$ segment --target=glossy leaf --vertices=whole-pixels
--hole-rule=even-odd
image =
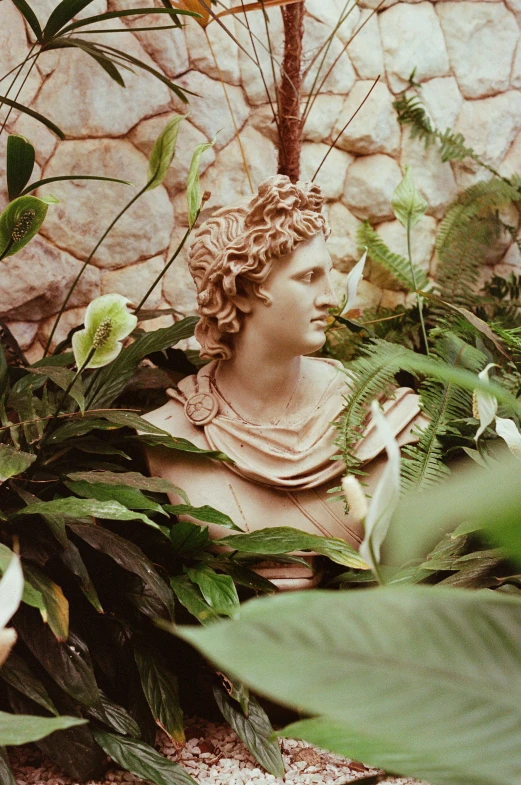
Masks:
[[[48,204],[43,200],[33,196],[23,196],[11,201],[0,215],[0,258],[5,258],[15,254],[28,244],[33,237],[37,234],[47,214]]]
[[[61,139],[65,140],[65,135],[60,128],[47,118],[39,113],[5,96],[0,96],[0,102],[5,105],[9,106],[24,114],[26,114],[44,125]]]
[[[138,472],[121,472],[92,471],[88,472],[72,472],[67,475],[69,479],[76,482],[83,481],[93,484],[98,483],[118,486],[123,485],[127,487],[143,490],[155,493],[160,493],[177,492],[178,490],[169,480],[161,478],[152,477],[148,477]]]
[[[35,676],[32,670],[22,658],[13,651],[3,665],[0,671],[0,675],[6,682],[33,701],[57,717],[58,712],[45,687],[41,681]]]
[[[133,184],[129,181],[115,178],[86,175],[64,175],[62,176],[58,176],[46,178],[32,183],[25,188],[21,195],[25,195],[43,186],[53,182],[64,181],[89,180],[113,182],[133,186]]]
[[[201,206],[201,200],[199,176],[200,161],[203,153],[212,147],[214,142],[209,143],[202,143],[197,146],[193,154],[189,170],[187,181],[186,191],[188,206],[188,216],[189,226],[193,226]]]
[[[168,515],[159,504],[149,499],[139,490],[135,488],[97,483],[94,484],[84,481],[68,482],[64,483],[71,491],[79,496],[90,499],[95,499],[99,501],[116,501],[123,505],[128,509],[135,510],[149,510],[164,515]]]
[[[169,121],[155,142],[149,157],[147,180],[148,181],[147,190],[151,190],[162,184],[167,174],[174,156],[179,129],[179,125],[185,116],[178,115]],[[156,9],[164,13],[167,9]]]
[[[183,504],[178,505],[165,505],[164,509],[176,515],[188,515],[196,519],[205,523],[212,523],[231,529],[238,531],[243,531],[232,520],[228,515],[217,510],[210,506],[206,505],[199,507],[195,507],[191,505]]]
[[[137,441],[153,447],[160,447],[177,451],[193,453],[206,456],[215,460],[230,461],[231,459],[223,453],[219,451],[208,449],[203,449],[198,447],[188,440],[180,437],[173,437],[169,434],[141,434],[135,437],[136,442]]]
[[[72,18],[78,14],[94,0],[62,0],[55,8],[50,15],[43,31],[43,39],[46,43],[60,31]]]
[[[170,589],[157,572],[153,565],[140,548],[124,538],[103,527],[95,525],[75,522],[69,524],[69,528],[92,547],[108,555],[123,568],[138,575],[143,581],[149,592],[160,600],[167,609],[173,614],[173,597]]]
[[[169,537],[175,552],[181,556],[185,556],[199,550],[203,549],[209,545],[210,541],[207,527],[202,527],[187,521],[180,521],[173,526],[170,531]]]
[[[223,687],[218,685],[214,687],[214,695],[218,706],[225,719],[250,751],[257,761],[271,774],[276,777],[284,777],[285,770],[278,740],[274,738],[274,732],[268,717],[266,713],[254,697],[250,695],[248,717],[246,717],[238,703],[230,698]]]
[[[24,137],[20,135],[9,135],[7,143],[7,152],[6,163],[8,192],[9,200],[12,200],[19,196],[29,180],[34,167],[35,155],[35,150],[32,144]]]
[[[134,654],[141,681],[142,688],[157,725],[173,740],[180,743],[185,741],[183,714],[179,699],[179,694],[177,678],[160,656],[150,648],[138,643],[134,647]]]
[[[59,555],[62,562],[76,577],[79,581],[80,587],[85,596],[98,613],[103,613],[103,609],[96,591],[80,553],[77,547],[73,542],[68,540],[66,546]]]
[[[97,707],[92,707],[88,709],[88,715],[101,722],[107,725],[117,732],[139,738],[141,734],[139,726],[126,709],[110,700],[106,694],[100,689],[101,703],[101,708]]]
[[[252,553],[265,555],[289,553],[293,551],[307,550],[314,551],[329,558],[336,563],[349,567],[359,569],[368,569],[368,566],[355,549],[345,541],[337,538],[328,538],[310,534],[288,527],[275,527],[263,529],[247,534],[232,535],[218,540],[220,544],[225,544],[234,549],[244,553]]]
[[[207,604],[198,587],[194,585],[186,575],[179,575],[170,579],[170,583],[179,602],[202,624],[206,624],[214,620],[220,619],[217,611]]]
[[[94,734],[95,739],[109,757],[122,767],[139,777],[157,785],[198,785],[182,767],[159,754],[153,748],[141,741],[101,731],[95,729]]]
[[[9,445],[1,443],[0,446],[0,483],[12,477],[20,474],[28,468],[36,459],[36,455],[17,450]]]
[[[239,609],[239,600],[233,580],[230,576],[216,573],[212,568],[207,565],[199,565],[194,568],[184,567],[185,572],[193,583],[197,584],[206,602],[218,613],[222,615],[233,616],[237,616]]]
[[[75,519],[89,517],[95,517],[110,520],[141,520],[148,525],[158,529],[156,524],[144,514],[129,510],[117,501],[110,501],[102,502],[95,499],[80,499],[73,497],[67,497],[50,501],[35,502],[18,511],[16,515],[31,515],[35,514],[48,515],[61,515],[68,519]]]
[[[20,745],[38,740],[58,730],[85,724],[86,720],[74,717],[68,717],[64,716],[60,717],[46,718],[27,715],[15,715],[0,711],[0,746]]]
[[[17,785],[14,775],[9,764],[7,753],[4,747],[0,747],[0,781],[4,785]]]
[[[69,625],[69,604],[61,588],[48,577],[44,571],[34,565],[28,565],[26,562],[24,569],[26,580],[41,594],[46,611],[47,623],[54,634],[59,641],[66,641],[68,637]]]
[[[85,401],[81,379],[72,371],[68,369],[51,366],[40,366],[37,368],[32,369],[32,373],[45,376],[53,381],[61,389],[65,391],[69,388],[70,383],[74,380],[72,387],[68,390],[68,394],[75,400],[83,414],[85,407]]]
[[[396,217],[404,227],[410,229],[414,228],[429,206],[426,201],[415,187],[410,167],[405,165],[405,175],[394,191],[392,199],[392,207]]]
[[[40,24],[36,15],[26,0],[13,0],[13,3],[23,16],[35,35],[37,40],[40,42],[42,37],[42,32]]]

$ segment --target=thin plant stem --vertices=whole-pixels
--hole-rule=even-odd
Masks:
[[[30,75],[30,74],[36,63],[39,51],[36,56],[32,61],[22,82],[18,90],[14,99],[16,102],[20,94]],[[8,111],[2,125],[0,129],[0,136],[5,128],[13,109],[12,105]],[[15,81],[19,74],[18,73],[14,81]],[[30,52],[32,52],[32,48]]]
[[[79,271],[70,287],[58,313],[45,347],[43,357],[45,357],[49,351],[55,333],[61,318],[66,307],[79,280],[83,274],[87,266],[102,243],[114,226],[124,214],[140,197],[148,188],[151,181],[148,181],[145,185],[118,214],[109,225],[100,238]]]
[[[341,136],[365,103],[368,99],[380,78],[380,74],[375,80],[367,94],[361,103],[337,135],[331,144],[327,152],[320,163],[313,176],[311,183],[315,180],[327,158]]]
[[[22,71],[25,65],[31,57],[36,44],[33,44],[30,49],[28,53],[22,62],[8,73],[13,73],[13,71],[17,71],[8,88],[4,98],[8,97],[8,96],[18,77]],[[0,96],[0,108],[5,104]],[[5,126],[6,119],[2,127],[0,134]],[[31,65],[31,69],[34,63],[34,61]],[[2,78],[6,78],[7,74]],[[9,109],[8,116],[9,116],[10,111]],[[25,82],[24,80],[22,87]]]
[[[233,110],[225,83],[209,36],[206,27],[205,29],[205,33],[208,45],[216,67],[223,90],[234,128],[235,133],[240,149],[243,164],[251,192],[254,193],[254,189],[250,172],[244,148],[241,140],[239,131]]]
[[[414,268],[412,260],[411,245],[411,224],[409,219],[407,223],[407,246],[408,256],[413,284],[416,293],[419,315],[426,354],[429,357],[429,349],[423,313],[423,300],[418,290]]]
[[[44,417],[34,418],[0,427],[0,431],[2,431],[23,425],[41,422],[51,419],[55,415],[48,415]],[[61,413],[55,418],[57,419],[74,418],[72,417],[84,416],[80,411],[74,412]],[[100,413],[113,411],[113,409],[107,408],[102,408],[96,409],[85,410],[91,413]],[[142,410],[139,409],[118,409],[118,411],[138,412]]]
[[[39,53],[38,53],[31,55],[27,55],[25,59],[19,63],[2,76],[0,78],[0,83],[10,76],[15,71],[23,66],[28,60],[38,56]]]

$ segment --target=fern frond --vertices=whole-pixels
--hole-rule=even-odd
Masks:
[[[443,384],[427,379],[419,386],[420,404],[423,412],[429,420],[428,426],[417,433],[419,439],[417,443],[403,448],[402,473],[402,489],[407,492],[413,491],[421,491],[442,480],[447,476],[449,470],[443,462],[443,448],[439,438],[446,433],[452,421],[470,416],[472,411],[472,400],[469,392],[449,383]],[[450,366],[477,372],[481,369],[486,361],[485,355],[452,333],[444,333],[436,343],[432,352]]]
[[[402,125],[410,125],[411,138],[418,138],[424,141],[427,148],[436,138],[436,130],[433,126],[428,116],[418,95],[407,96],[405,91],[393,102],[393,106],[397,113],[398,122]]]
[[[360,248],[367,247],[368,251],[368,256],[383,267],[389,272],[404,286],[410,291],[415,291],[415,287],[409,262],[406,258],[391,251],[376,232],[366,220],[359,227],[357,233],[357,241]],[[428,283],[428,280],[423,270],[415,265],[414,270],[417,287],[423,290]]]
[[[439,264],[436,277],[441,298],[453,304],[470,305],[473,301],[473,291],[477,283],[479,272],[491,243],[497,238],[501,229],[501,223],[496,211],[502,206],[521,199],[521,191],[497,177],[487,182],[480,182],[465,190],[448,208],[439,228],[436,244],[439,260]]]

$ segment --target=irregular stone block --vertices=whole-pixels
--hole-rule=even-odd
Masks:
[[[24,136],[32,143],[35,148],[35,159],[40,166],[44,166],[47,162],[54,151],[58,141],[56,135],[41,123],[28,115],[20,113],[18,118],[12,129],[14,133]],[[32,182],[36,179],[33,171]]]
[[[377,286],[364,279],[360,281],[357,292],[357,298],[355,307],[362,311],[369,310],[375,310],[380,306],[382,295],[382,290]]]
[[[192,278],[189,272],[186,257],[190,239],[166,273],[162,280],[163,297],[172,308],[176,308],[184,316],[197,313],[196,289]],[[181,227],[173,231],[167,257],[169,260],[175,252],[185,233],[185,229]]]
[[[30,321],[16,321],[14,322],[8,322],[7,327],[13,335],[18,343],[22,351],[29,349],[33,342],[38,330],[38,323]]]
[[[117,177],[130,180],[136,187],[112,183],[89,181],[66,181],[53,184],[53,191],[61,203],[50,208],[41,231],[53,242],[82,259],[87,258],[103,232],[124,206],[146,182],[148,163],[146,157],[127,140],[95,140],[62,141],[44,171],[44,177],[66,174],[85,174]],[[173,223],[173,210],[165,188],[160,186],[145,193],[122,217],[107,236],[94,256],[92,263],[100,267],[111,269],[122,267],[137,260],[149,258],[162,252],[167,247]]]
[[[456,197],[458,190],[452,168],[449,162],[442,163],[439,151],[439,146],[436,141],[426,149],[423,141],[417,138],[412,139],[408,129],[404,129],[402,140],[401,161],[402,167],[408,164],[411,168],[416,186],[427,201],[429,206],[427,212],[441,219],[446,208]]]
[[[421,99],[435,127],[442,131],[454,127],[462,105],[463,99],[456,80],[453,76],[448,77],[434,78],[422,84]]]
[[[420,82],[428,79],[447,75],[449,71],[449,61],[441,28],[433,6],[431,2],[422,2],[415,5],[400,3],[379,15],[379,20],[387,77],[390,87],[396,93],[406,88],[411,73],[415,69],[415,80]]]
[[[137,263],[118,270],[110,270],[102,271],[100,281],[102,295],[114,293],[120,294],[126,297],[136,306],[162,271],[165,263],[165,258],[161,254],[143,262]],[[153,291],[142,307],[149,309],[158,308],[161,301],[162,288],[160,282]]]
[[[379,307],[393,310],[400,306],[405,305],[405,293],[401,291],[385,290],[384,288],[381,299]]]
[[[227,84],[239,85],[241,80],[237,45],[222,27],[215,21],[211,22],[205,30],[194,19],[187,21],[185,28],[186,40],[191,68],[200,71],[213,79],[218,80],[222,77]],[[222,20],[232,35],[236,37],[236,24],[233,16],[227,16]],[[217,62],[217,67],[212,52],[212,48]],[[211,47],[208,42],[209,38]]]
[[[336,29],[336,33],[344,44],[350,38],[358,22],[360,15],[360,11],[356,3],[352,1],[347,3],[345,0],[330,0],[328,3],[323,0],[306,0],[305,7],[306,13],[327,26],[332,29]],[[339,25],[340,19],[345,20]]]
[[[402,174],[396,161],[387,155],[378,154],[358,158],[352,163],[347,172],[342,200],[355,216],[361,219],[368,219],[378,221],[393,217],[391,202],[393,192],[402,178]]]
[[[344,103],[344,99],[341,95],[327,94],[312,97],[311,109],[307,115],[303,131],[303,139],[307,141],[320,142],[328,138],[332,133],[336,122]],[[302,105],[303,111],[305,104]]]
[[[400,129],[392,103],[393,99],[388,87],[384,83],[378,82],[362,107],[337,141],[337,146],[347,151],[362,154],[367,154],[383,152],[393,155],[398,152],[400,143]],[[335,125],[334,134],[338,134],[360,106],[371,89],[373,82],[363,80],[356,83],[346,99],[342,110]]]
[[[326,199],[337,199],[341,196],[348,166],[352,163],[354,157],[347,153],[323,143],[317,143],[305,142],[302,147],[300,179],[304,181],[312,180],[319,165],[321,167],[315,181],[321,188],[323,194]],[[327,158],[322,165],[322,161],[327,154]]]
[[[280,65],[283,53],[283,26],[281,14],[279,8],[270,8],[265,11],[268,21],[269,40],[263,14],[258,12],[252,12],[248,14],[248,24],[254,39],[254,46],[247,28],[239,23],[236,25],[237,39],[245,51],[240,49],[238,53],[242,85],[247,96],[249,103],[255,106],[267,102],[266,88],[272,100],[276,102],[275,89],[275,80],[278,84],[280,73]],[[261,79],[259,65],[263,72],[265,85]],[[222,20],[226,24],[226,17]]]
[[[384,75],[384,66],[383,53],[377,15],[369,9],[362,9],[359,21],[354,32],[354,37],[348,47],[347,51],[359,77],[363,79],[375,79],[380,75]]]
[[[324,43],[331,34],[330,28],[312,17],[307,17],[305,21],[304,34],[302,44],[302,60],[304,71],[304,77],[302,91],[305,94],[317,89],[321,92],[344,94],[348,93],[354,85],[356,77],[350,60],[341,41],[335,36],[331,41],[328,47],[324,47]]]
[[[8,263],[3,265],[0,281],[0,318],[10,321],[15,320],[39,320],[57,312],[65,298],[67,292],[82,266],[77,259],[49,243],[38,235],[24,248],[17,254],[9,258]],[[99,271],[89,264],[75,289],[69,303],[73,307],[86,305],[100,293]]]
[[[517,133],[521,128],[521,94],[513,89],[499,95],[479,100],[464,101],[454,130],[463,134],[467,145],[473,148],[475,152],[487,162],[495,167],[499,165],[509,148]]]
[[[437,4],[436,9],[440,19],[444,34],[451,65],[464,98],[479,98],[495,94],[508,88],[514,53],[519,37],[519,30],[513,14],[501,3],[471,2],[464,0],[460,2],[442,2]]]
[[[331,255],[334,267],[341,272],[348,273],[361,256],[357,242],[357,231],[361,222],[340,202],[335,202],[325,211],[331,233],[326,242],[327,247]]]
[[[50,350],[53,351],[59,343],[66,339],[71,329],[73,329],[78,326],[83,325],[86,311],[85,306],[65,310],[62,314],[50,345]],[[57,316],[55,315],[45,320],[40,324],[39,339],[42,346],[46,346]]]

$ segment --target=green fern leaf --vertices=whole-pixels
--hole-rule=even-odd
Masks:
[[[361,224],[357,233],[357,240],[360,248],[367,247],[369,257],[388,271],[405,287],[410,291],[415,291],[415,287],[409,261],[404,257],[394,253],[390,250],[370,224],[366,221]],[[423,270],[413,264],[416,283],[419,289],[424,289],[428,284],[428,280]]]

